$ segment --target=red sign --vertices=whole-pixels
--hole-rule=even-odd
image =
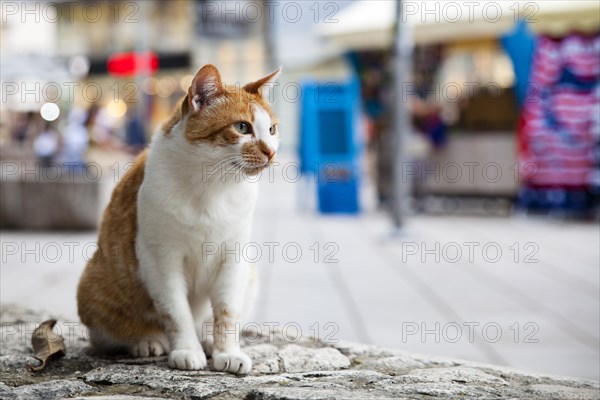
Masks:
[[[107,69],[110,74],[121,77],[126,76],[130,76],[138,74],[152,74],[156,72],[159,66],[157,54],[150,52],[140,53],[130,52],[125,53],[115,53],[108,58],[107,65]]]

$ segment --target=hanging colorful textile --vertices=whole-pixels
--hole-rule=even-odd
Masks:
[[[519,196],[519,204],[526,209],[546,212],[559,211],[567,214],[588,215],[594,206],[594,197],[597,196],[600,180],[599,164],[600,152],[600,35],[588,36],[574,34],[559,40],[547,37],[540,37],[537,43],[519,131],[520,165],[524,184]]]

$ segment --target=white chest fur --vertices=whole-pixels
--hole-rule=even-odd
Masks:
[[[188,281],[188,287],[192,288],[207,285],[214,277],[220,264],[224,261],[220,250],[242,247],[249,241],[252,216],[257,196],[257,184],[224,168],[220,170],[214,165],[219,162],[212,157],[210,145],[194,145],[186,142],[182,135],[173,132],[168,138],[158,133],[152,144],[146,166],[144,179],[138,195],[138,251],[141,259],[145,252],[150,253],[149,257],[157,257],[156,252],[172,254],[173,262],[181,262]],[[145,281],[153,278],[146,275],[143,266],[140,271]],[[161,254],[157,256],[169,260],[171,256]],[[219,249],[216,253],[215,246]]]

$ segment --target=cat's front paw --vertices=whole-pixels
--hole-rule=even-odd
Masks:
[[[169,355],[168,364],[171,368],[185,370],[200,370],[205,367],[207,362],[206,357],[202,349],[179,349],[177,350],[173,350]]]
[[[250,358],[244,353],[240,351],[232,352],[213,353],[212,357],[215,369],[221,371],[229,372],[237,374],[248,374],[252,367],[252,362]]]

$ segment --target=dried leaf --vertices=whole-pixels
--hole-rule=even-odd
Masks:
[[[29,366],[30,370],[34,372],[38,372],[43,370],[51,359],[57,357],[63,357],[66,353],[66,348],[62,337],[54,332],[53,329],[57,321],[55,320],[47,320],[34,330],[32,337],[32,344],[35,358],[43,363],[39,366]]]

